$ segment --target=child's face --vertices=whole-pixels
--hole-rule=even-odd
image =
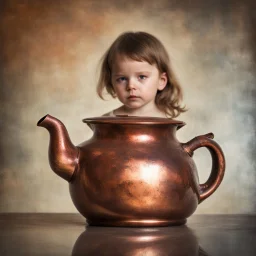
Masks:
[[[111,79],[113,87],[118,98],[127,108],[132,109],[136,109],[146,107],[149,109],[155,104],[155,97],[158,90],[163,90],[167,83],[167,78],[166,73],[160,73],[158,69],[155,65],[152,65],[145,61],[136,61],[123,56],[117,55],[113,64],[112,69]]]

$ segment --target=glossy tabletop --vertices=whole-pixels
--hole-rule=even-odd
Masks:
[[[256,216],[240,215],[194,215],[188,219],[187,224],[182,226],[151,228],[131,228],[91,227],[87,226],[84,218],[78,214],[26,214],[11,213],[7,214],[0,214],[0,255],[71,255],[110,255],[139,256],[180,256],[209,255],[221,256],[222,255],[231,255],[256,256]]]

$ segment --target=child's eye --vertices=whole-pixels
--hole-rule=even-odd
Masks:
[[[141,80],[145,80],[147,77],[144,75],[139,75],[139,79]]]
[[[117,77],[117,82],[123,82],[127,80],[125,77],[119,77],[118,79]]]

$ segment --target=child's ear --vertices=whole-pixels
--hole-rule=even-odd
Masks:
[[[161,75],[160,73],[159,82],[158,90],[163,90],[167,84],[168,80],[166,72],[163,72]]]

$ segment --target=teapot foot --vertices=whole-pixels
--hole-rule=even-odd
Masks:
[[[161,220],[157,219],[133,220],[91,220],[87,219],[86,221],[89,226],[99,226],[118,227],[158,227],[173,226],[184,225],[187,221],[186,219],[172,220]]]

